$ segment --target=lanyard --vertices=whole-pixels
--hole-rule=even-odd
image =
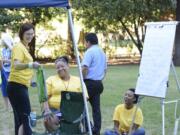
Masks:
[[[69,86],[70,79],[69,78],[67,86],[64,81],[62,81],[65,88],[65,91],[67,91]]]

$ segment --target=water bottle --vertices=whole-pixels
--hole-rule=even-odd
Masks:
[[[36,126],[36,122],[37,118],[36,120],[37,115],[36,117],[36,112],[31,112],[30,115],[30,122],[32,127],[35,127]]]

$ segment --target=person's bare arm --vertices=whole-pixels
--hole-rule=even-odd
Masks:
[[[119,129],[120,123],[118,121],[114,120],[114,131],[115,131],[120,135]]]
[[[40,67],[40,64],[37,62],[27,63],[23,63],[18,60],[15,60],[14,62],[14,66],[16,70],[21,70],[25,69],[30,68],[29,65],[30,64],[31,64],[31,68],[32,68],[36,69]]]
[[[44,101],[46,102],[43,102],[43,108],[44,112],[50,112],[50,110],[49,106],[48,101]]]
[[[51,115],[50,114],[52,113],[49,107],[48,101],[46,101],[42,103],[43,105],[43,110],[44,120],[46,121],[50,121],[51,119]]]
[[[14,68],[17,70],[21,70],[29,68],[28,65],[28,63],[22,63],[18,60],[15,60],[14,63]]]
[[[3,63],[1,59],[0,62],[0,71],[2,69]]]
[[[5,63],[10,63],[12,61],[9,59],[2,59],[2,62]]]
[[[136,131],[139,127],[140,126],[134,123],[132,127],[132,133]]]

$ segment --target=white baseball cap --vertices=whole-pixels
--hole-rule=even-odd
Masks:
[[[3,33],[1,37],[2,42],[6,43],[4,44],[7,45],[8,48],[12,49],[14,42],[13,44],[13,39],[12,38],[9,34],[5,33]]]

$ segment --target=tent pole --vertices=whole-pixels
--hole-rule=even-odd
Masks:
[[[70,7],[66,8],[68,9],[68,15],[69,23],[71,31],[73,43],[74,48],[76,55],[76,59],[78,66],[79,73],[81,84],[83,95],[84,102],[85,108],[87,119],[88,127],[89,131],[89,135],[92,135],[92,132],[90,122],[88,107],[87,103],[87,99],[85,93],[85,87],[83,79],[82,70],[80,61],[79,52],[77,47],[77,43],[75,38],[75,34],[74,27],[72,19],[72,12]]]

